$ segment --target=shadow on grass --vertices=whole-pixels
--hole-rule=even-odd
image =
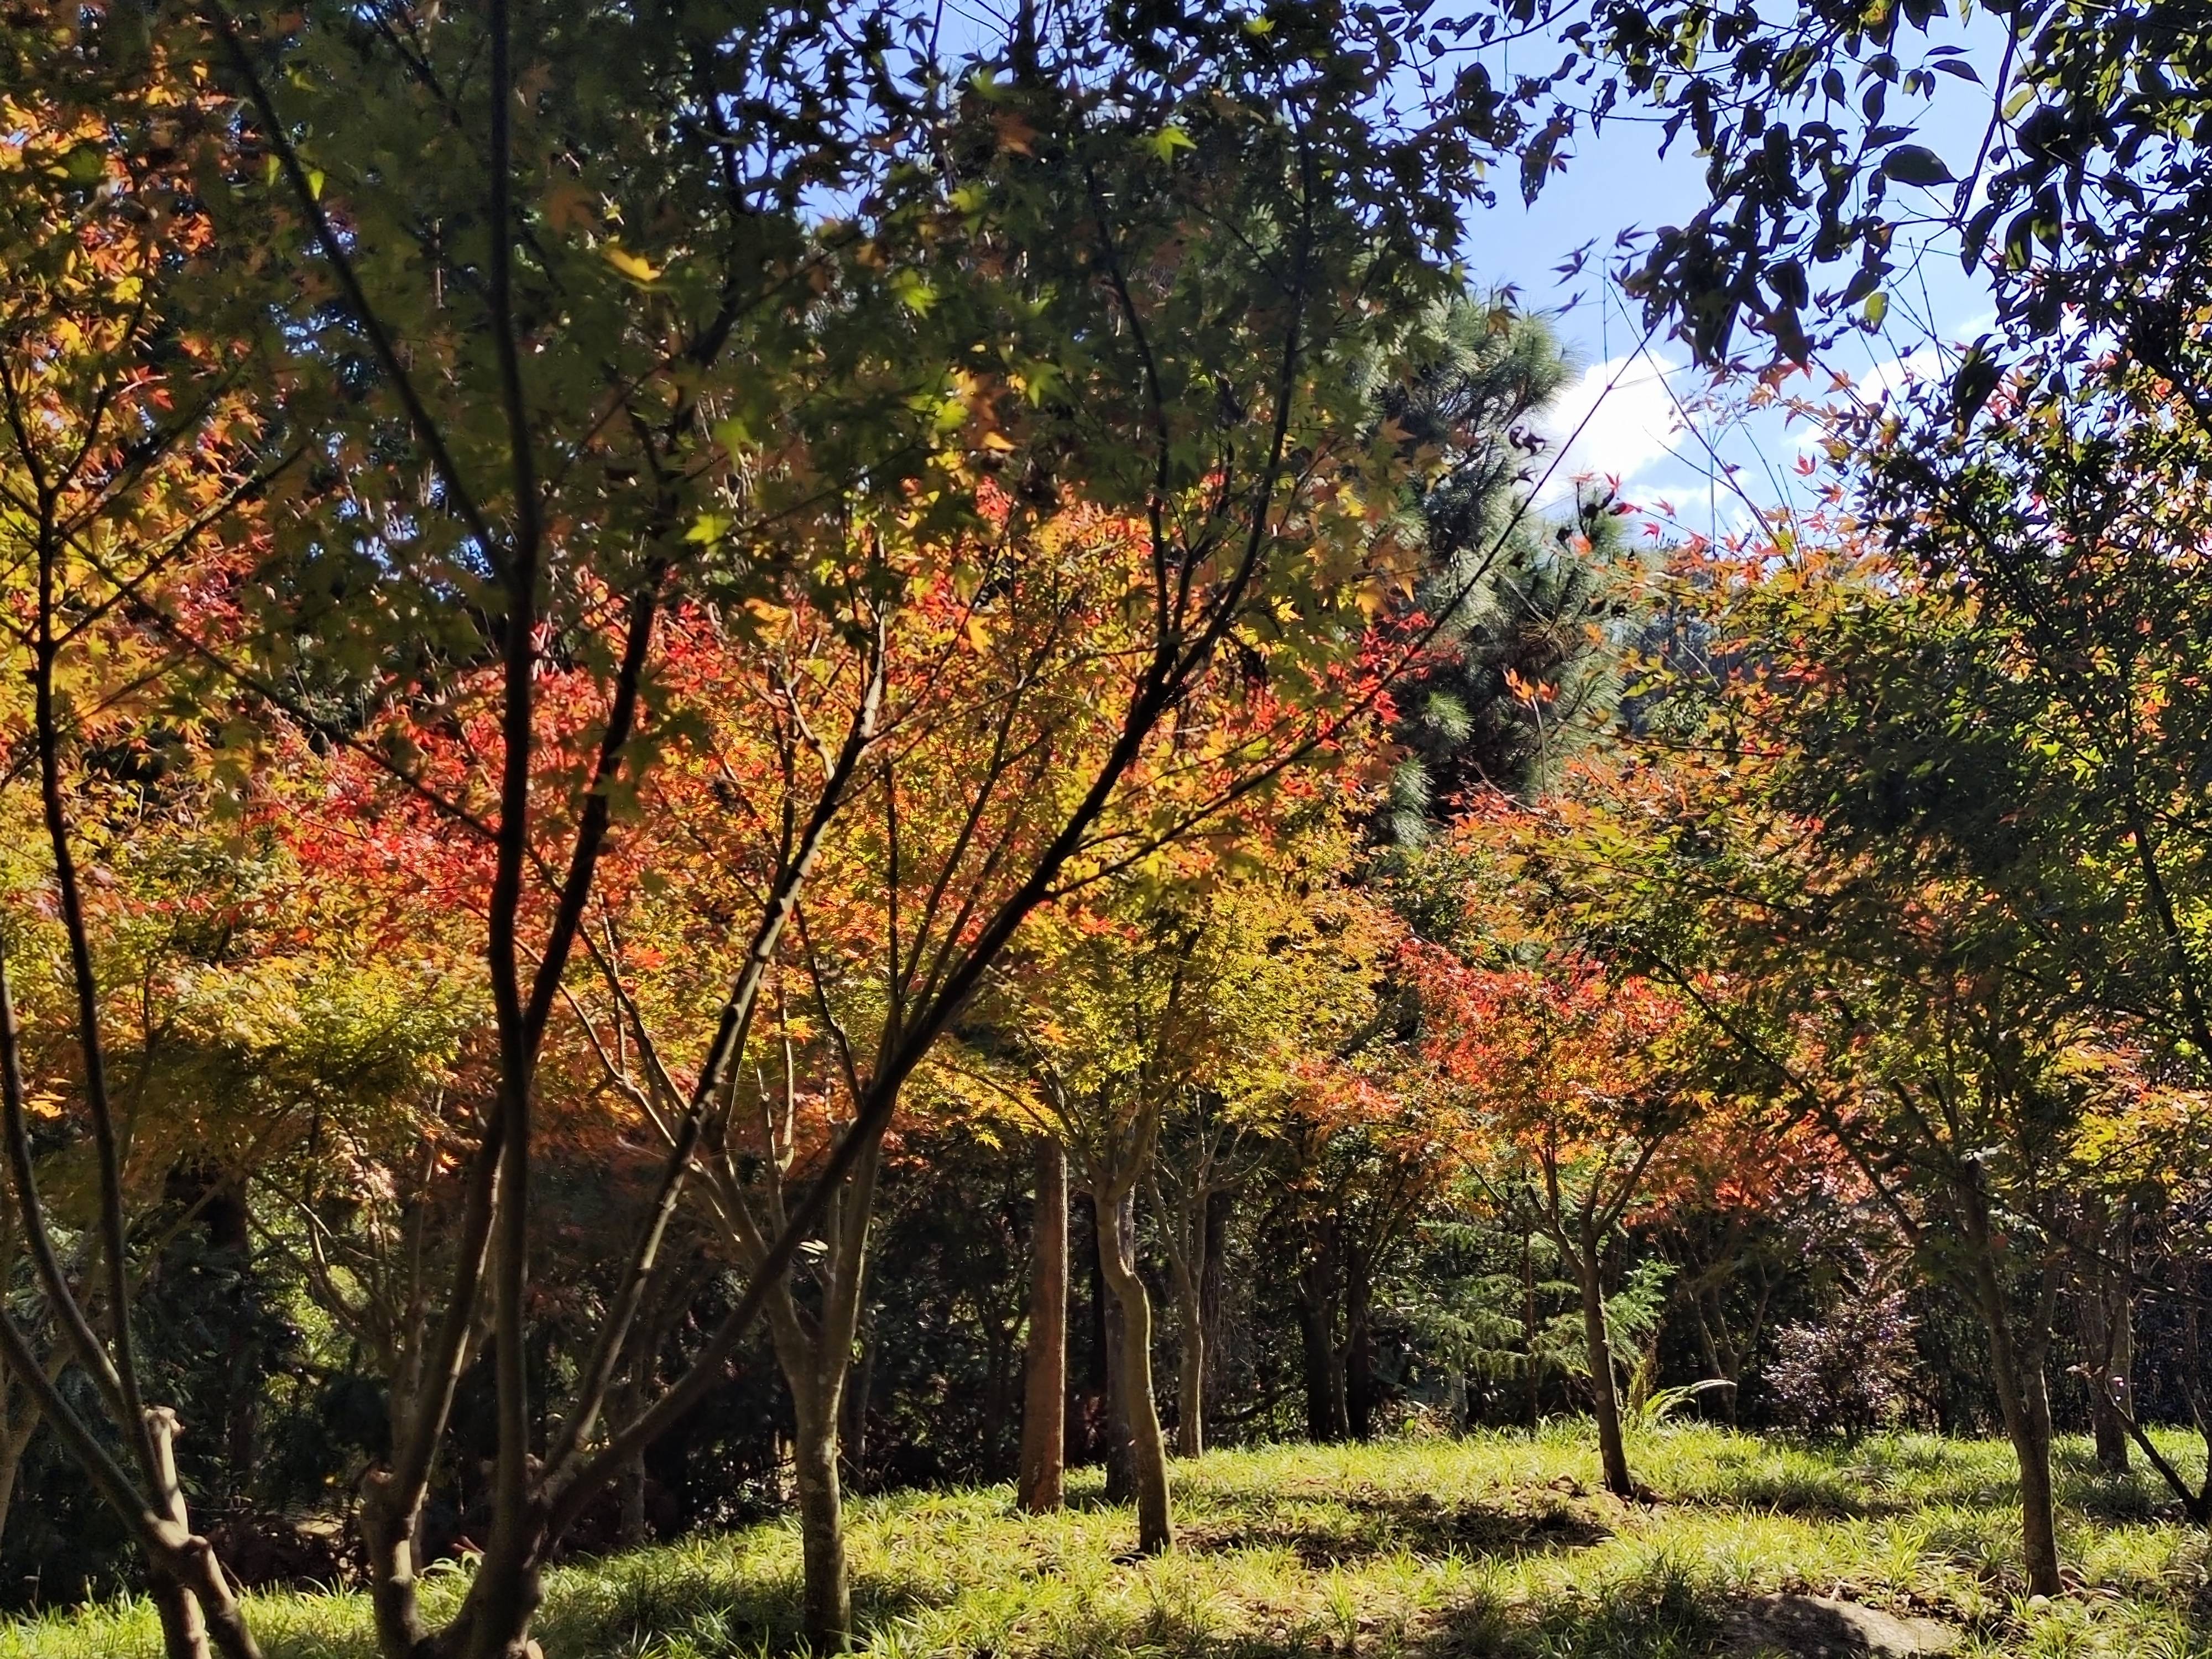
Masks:
[[[1917,1507],[1914,1501],[1898,1498],[1883,1486],[1863,1480],[1854,1480],[1849,1471],[1825,1469],[1816,1473],[1747,1471],[1741,1479],[1686,1500],[1705,1508],[1774,1512],[1808,1519],[1847,1519]]]
[[[2020,1501],[2017,1470],[2008,1453],[1965,1462],[1891,1442],[1793,1441],[1777,1437],[1775,1444],[1794,1455],[1778,1462],[1760,1458],[1725,1464],[1675,1501],[1705,1508],[1765,1510],[1814,1520],[1873,1518],[1948,1509],[1977,1511],[2016,1508]],[[2179,1508],[2139,1455],[2128,1474],[2110,1475],[2097,1468],[2087,1446],[2063,1441],[2052,1454],[2057,1502],[2061,1511],[2109,1523],[2176,1519]]]
[[[1571,1593],[1533,1612],[1477,1596],[1437,1614],[1405,1643],[1407,1659],[1709,1659],[1723,1651],[1732,1602],[1701,1593],[1689,1574],[1676,1565],[1660,1560],[1637,1574],[1586,1592]]]
[[[2102,1522],[2124,1524],[2181,1518],[2180,1504],[2154,1470],[2148,1468],[2139,1450],[2131,1448],[2130,1467],[2126,1473],[2114,1474],[2100,1469],[2089,1446],[2068,1444],[2053,1455],[2056,1495],[2060,1510],[2075,1511]],[[2163,1448],[2185,1480],[2201,1479],[2202,1457],[2174,1459],[2171,1448]]]
[[[537,1632],[545,1654],[564,1659],[723,1659],[808,1652],[803,1636],[801,1585],[797,1574],[732,1571],[730,1565],[696,1556],[664,1562],[655,1571],[564,1573],[552,1583]],[[852,1587],[854,1629],[861,1633],[886,1629],[941,1601],[925,1595],[913,1584],[863,1572],[856,1574]]]
[[[1341,1497],[1304,1498],[1289,1495],[1273,1501],[1267,1513],[1226,1524],[1194,1521],[1182,1532],[1182,1547],[1194,1552],[1227,1553],[1256,1549],[1286,1548],[1306,1567],[1323,1570],[1401,1551],[1423,1558],[1514,1556],[1586,1547],[1612,1537],[1611,1531],[1584,1510],[1542,1492],[1523,1501],[1445,1504],[1425,1493],[1391,1496],[1361,1493]]]

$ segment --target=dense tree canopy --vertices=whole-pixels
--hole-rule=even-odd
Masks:
[[[0,1599],[50,1603],[143,1589],[172,1656],[258,1655],[253,1588],[346,1578],[384,1659],[525,1659],[556,1564],[794,1510],[801,1640],[834,1651],[861,1634],[846,1512],[851,1490],[1013,1480],[1024,1510],[1061,1507],[1066,1463],[1102,1464],[1146,1556],[1177,1547],[1178,1459],[1225,1443],[1452,1432],[1586,1411],[1607,1502],[1643,1503],[1637,1435],[1682,1412],[1778,1431],[2001,1431],[2019,1480],[2018,1585],[2041,1598],[2069,1587],[2058,1435],[2079,1421],[2108,1473],[2140,1452],[2197,1523],[2212,1492],[2152,1431],[2202,1410],[2211,939],[2204,29],[2166,3],[2003,4],[1997,62],[1944,42],[1934,3],[1188,6],[1090,0],[959,22],[924,6],[27,4],[0,25]],[[1913,244],[1939,243],[1987,284],[1996,321],[1938,378],[1821,412],[1814,504],[1694,533],[1559,468],[1546,414],[1577,372],[1551,319],[1466,263],[1500,175],[1535,198],[1591,123],[1633,119],[1705,157],[1704,210],[1614,254],[1628,293],[1763,410],[1845,329],[1881,329]],[[1978,154],[1938,155],[1900,113],[1943,77],[1989,96]],[[1488,54],[1534,38],[1547,73],[1506,76]]]

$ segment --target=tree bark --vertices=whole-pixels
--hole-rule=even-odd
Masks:
[[[1204,1419],[1207,1340],[1203,1312],[1194,1285],[1186,1296],[1179,1281],[1177,1301],[1179,1351],[1177,1383],[1176,1455],[1187,1458],[1200,1458],[1205,1452]]]
[[[1581,1249],[1570,1251],[1579,1283],[1585,1339],[1604,1479],[1608,1491],[1624,1500],[1633,1499],[1636,1494],[1625,1450],[1602,1292],[1598,1241],[1586,1231]]]
[[[1973,1259],[1974,1282],[1990,1342],[1992,1373],[2008,1439],[2012,1442],[2018,1464],[2023,1512],[2023,1551],[2028,1588],[2031,1595],[2058,1595],[2063,1588],[2057,1559],[2051,1461],[2052,1431],[2044,1352],[2047,1346],[2048,1322],[2021,1340],[1998,1272],[1985,1203],[1978,1189],[1969,1188],[1960,1193]],[[2056,1283],[2055,1270],[2046,1271],[2045,1308]]]
[[[418,1559],[415,1543],[420,1523],[420,1508],[410,1505],[404,1514],[397,1511],[406,1500],[397,1496],[386,1470],[372,1473],[363,1488],[360,1512],[367,1581],[379,1649],[386,1659],[410,1659],[424,1636],[417,1592]]]
[[[881,1138],[871,1137],[855,1158],[846,1183],[829,1202],[819,1224],[823,1249],[813,1270],[819,1281],[819,1307],[807,1309],[794,1292],[794,1270],[787,1266],[764,1299],[763,1310],[773,1350],[793,1403],[793,1467],[802,1546],[804,1636],[816,1652],[842,1652],[851,1646],[850,1598],[842,1527],[840,1449],[846,1393],[863,1320],[873,1209],[882,1158]],[[734,1242],[757,1263],[764,1257],[766,1235],[730,1164],[719,1169],[720,1203]],[[775,1227],[783,1228],[782,1165],[770,1158],[762,1175]]]
[[[1044,1136],[1037,1141],[1030,1307],[1024,1364],[1024,1395],[1017,1495],[1019,1506],[1033,1514],[1060,1510],[1064,1502],[1068,1275],[1068,1202],[1066,1153],[1057,1139]]]
[[[1208,1197],[1200,1285],[1200,1308],[1209,1374],[1218,1368],[1224,1349],[1223,1326],[1223,1279],[1231,1221],[1237,1193],[1225,1187],[1215,1189]]]
[[[1015,1446],[1010,1444],[1010,1429],[1018,1437],[1018,1429],[1013,1421],[1013,1402],[1018,1389],[1014,1356],[1014,1330],[996,1318],[979,1298],[978,1313],[986,1358],[986,1370],[980,1408],[980,1474],[985,1483],[994,1483],[1016,1471]],[[1025,1376],[1018,1385],[1025,1389]]]
[[[872,1328],[860,1335],[856,1369],[846,1385],[843,1401],[844,1420],[841,1452],[857,1490],[865,1490],[868,1415],[872,1395],[873,1376],[879,1345]]]
[[[210,1659],[217,1650],[228,1659],[261,1659],[260,1650],[247,1628],[234,1593],[207,1541],[191,1532],[185,1498],[176,1474],[173,1442],[179,1428],[175,1413],[164,1407],[147,1409],[145,1419],[155,1455],[154,1471],[168,1528],[157,1536],[158,1547],[149,1553],[149,1585],[162,1628],[167,1659]]]
[[[188,1590],[166,1573],[156,1571],[149,1573],[149,1591],[162,1632],[164,1651],[168,1659],[213,1659],[205,1624],[198,1603]]]
[[[851,1613],[848,1574],[842,1520],[842,1492],[838,1470],[837,1399],[833,1397],[802,1404],[795,1412],[794,1470],[802,1546],[804,1589],[804,1631],[817,1652],[842,1652],[851,1646]]]
[[[2030,1594],[2050,1595],[2062,1595],[2063,1585],[2057,1559],[2051,1456],[2052,1431],[2047,1382],[2043,1366],[2037,1365],[2020,1376],[2013,1393],[2017,1403],[2007,1410],[2008,1427],[2020,1467],[2023,1512],[2023,1545]]]
[[[1346,1334],[1343,1358],[1344,1421],[1348,1437],[1363,1442],[1373,1437],[1376,1391],[1373,1372],[1373,1346],[1371,1323],[1371,1283],[1364,1254],[1355,1254],[1347,1270],[1346,1287]]]
[[[1351,1438],[1350,1398],[1347,1374],[1348,1345],[1332,1346],[1328,1354],[1328,1409],[1333,1441],[1341,1442]]]
[[[1525,1229],[1522,1233],[1523,1324],[1524,1351],[1528,1358],[1526,1368],[1528,1411],[1528,1425],[1532,1432],[1540,1426],[1540,1378],[1536,1358],[1536,1346],[1539,1329],[1537,1319],[1536,1286],[1532,1232]]]
[[[1130,1490],[1117,1384],[1119,1315],[1107,1291],[1101,1261],[1096,1203],[1090,1191],[1071,1191],[1071,1263],[1083,1263],[1084,1304],[1080,1328],[1084,1334],[1081,1394],[1085,1409],[1075,1427],[1073,1456],[1082,1462],[1102,1465],[1106,1472],[1106,1495],[1109,1501],[1127,1501]],[[1071,1313],[1071,1334],[1077,1328]]]
[[[833,1352],[822,1335],[813,1334],[800,1351],[792,1351],[788,1336],[775,1343],[793,1404],[793,1468],[802,1548],[803,1584],[803,1634],[817,1653],[842,1652],[851,1647],[850,1597],[842,1522],[839,1430],[850,1347]]]
[[[1203,1455],[1205,1442],[1203,1421],[1207,1346],[1203,1281],[1208,1254],[1207,1234],[1211,1217],[1210,1192],[1200,1182],[1194,1190],[1180,1191],[1172,1200],[1164,1200],[1157,1184],[1152,1191],[1168,1244],[1169,1270],[1177,1336],[1176,1409],[1174,1444],[1177,1456],[1194,1458]]]
[[[2120,1476],[2130,1472],[2130,1444],[2124,1416],[2114,1396],[2114,1391],[2125,1392],[2130,1382],[2124,1346],[2118,1344],[2104,1375],[2092,1380],[2092,1422],[2095,1461],[2100,1471]]]
[[[1701,1285],[1692,1297],[1692,1309],[1709,1377],[1732,1385],[1715,1391],[1721,1398],[1725,1420],[1731,1428],[1737,1425],[1738,1399],[1741,1364],[1733,1362],[1734,1346],[1724,1355],[1714,1329],[1721,1322],[1719,1290]],[[1754,1322],[1753,1337],[1755,1341],[1757,1326]]]
[[[9,1409],[9,1425],[0,1435],[0,1537],[4,1537],[6,1524],[24,1457],[43,1419],[36,1401],[26,1390],[18,1390],[0,1379],[0,1388],[6,1388]],[[58,1362],[54,1369],[58,1375],[60,1368]]]
[[[1097,1206],[1102,1270],[1121,1316],[1119,1392],[1127,1421],[1139,1527],[1139,1550],[1146,1554],[1163,1553],[1174,1546],[1166,1445],[1154,1395],[1151,1357],[1152,1313],[1148,1295],[1134,1262],[1133,1207],[1127,1195],[1119,1202],[1103,1202]]]
[[[641,1547],[647,1542],[647,1516],[646,1506],[647,1475],[645,1456],[641,1452],[627,1463],[622,1475],[617,1538],[623,1548],[634,1550]]]
[[[2098,1468],[2108,1474],[2125,1474],[2130,1466],[2128,1420],[2131,1415],[2132,1334],[2129,1258],[2131,1253],[2132,1206],[2124,1202],[2116,1224],[2101,1194],[2092,1194],[2083,1202],[2083,1222],[2090,1250],[2074,1274],[2075,1303]]]
[[[1203,1455],[1206,1443],[1205,1416],[1219,1316],[1223,1243],[1233,1195],[1228,1186],[1214,1184],[1219,1175],[1218,1144],[1202,1144],[1194,1167],[1164,1186],[1156,1181],[1151,1189],[1166,1244],[1177,1336],[1176,1408],[1174,1442],[1176,1455],[1193,1459]]]
[[[1121,1307],[1113,1295],[1102,1272],[1099,1292],[1104,1307],[1103,1349],[1108,1376],[1103,1398],[1101,1455],[1105,1474],[1104,1495],[1109,1503],[1122,1504],[1133,1501],[1137,1486],[1127,1396],[1127,1374],[1123,1357],[1126,1322]]]
[[[1318,1443],[1332,1443],[1344,1438],[1344,1429],[1335,1410],[1338,1396],[1334,1383],[1334,1347],[1330,1329],[1332,1310],[1324,1297],[1316,1294],[1302,1275],[1297,1311],[1302,1343],[1304,1388],[1308,1440]]]

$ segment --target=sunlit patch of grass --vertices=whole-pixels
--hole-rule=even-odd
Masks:
[[[1603,1494],[1587,1425],[1562,1420],[1536,1431],[1328,1448],[1282,1446],[1218,1454],[1176,1470],[1182,1547],[1163,1559],[1133,1559],[1131,1514],[1104,1501],[1095,1476],[1079,1476],[1072,1507],[1049,1517],[1021,1514],[1006,1488],[876,1497],[853,1504],[850,1549],[862,1648],[884,1659],[1631,1659],[1708,1656],[1740,1601],[1777,1592],[1837,1595],[1950,1620],[1966,1632],[1967,1659],[2212,1659],[2203,1535],[2178,1522],[2150,1480],[2098,1474],[2081,1444],[2063,1449],[2062,1552],[2081,1590],[2049,1604],[2022,1597],[2015,1483],[2004,1445],[1915,1435],[1874,1437],[1850,1446],[1807,1446],[1681,1423],[1636,1434],[1631,1460],[1656,1501],[1627,1505]],[[799,1648],[799,1540],[787,1522],[566,1566],[552,1575],[539,1634],[549,1659],[781,1659]],[[0,1659],[155,1659],[160,1638],[150,1607],[131,1601],[39,1617],[0,1630]],[[356,1595],[263,1594],[251,1612],[271,1659],[372,1659],[367,1607]],[[449,1607],[466,1585],[457,1571],[432,1580],[433,1601]]]

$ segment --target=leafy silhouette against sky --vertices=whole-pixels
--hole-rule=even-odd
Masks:
[[[1691,527],[1741,528],[1752,514],[1803,493],[1793,467],[1810,441],[1808,426],[1769,411],[1742,422],[1701,411],[1706,380],[1686,370],[1687,349],[1659,334],[1647,339],[1641,314],[1606,278],[1623,256],[1616,240],[1625,233],[1687,220],[1704,202],[1704,161],[1686,132],[1661,157],[1656,121],[1624,107],[1594,134],[1585,120],[1537,201],[1527,206],[1510,181],[1502,182],[1497,210],[1476,219],[1466,257],[1481,281],[1511,284],[1525,305],[1555,313],[1555,327],[1578,368],[1545,425],[1556,442],[1574,440],[1540,489],[1540,500],[1562,500],[1578,474],[1618,477],[1625,498],[1644,506],[1664,498]],[[1952,206],[1948,186],[1925,196],[1931,222],[1900,233],[1926,252],[1894,292],[1881,332],[1853,336],[1824,354],[1822,367],[1847,372],[1866,396],[1945,361],[1952,345],[1986,327],[1992,307],[1981,279],[1960,270],[1955,238],[1939,220]],[[1933,40],[1958,43],[1982,82],[1942,76],[1935,97],[1899,116],[1918,127],[1916,137],[1964,173],[1987,123],[2003,38],[1997,21],[1980,13]],[[1824,392],[1828,374],[1792,382],[1793,392]],[[1522,43],[1522,71],[1551,56]],[[1739,467],[1733,490],[1717,461]],[[1684,429],[1684,410],[1699,411],[1694,429]],[[1499,52],[1492,73],[1516,66]],[[1586,247],[1579,270],[1564,270]]]

